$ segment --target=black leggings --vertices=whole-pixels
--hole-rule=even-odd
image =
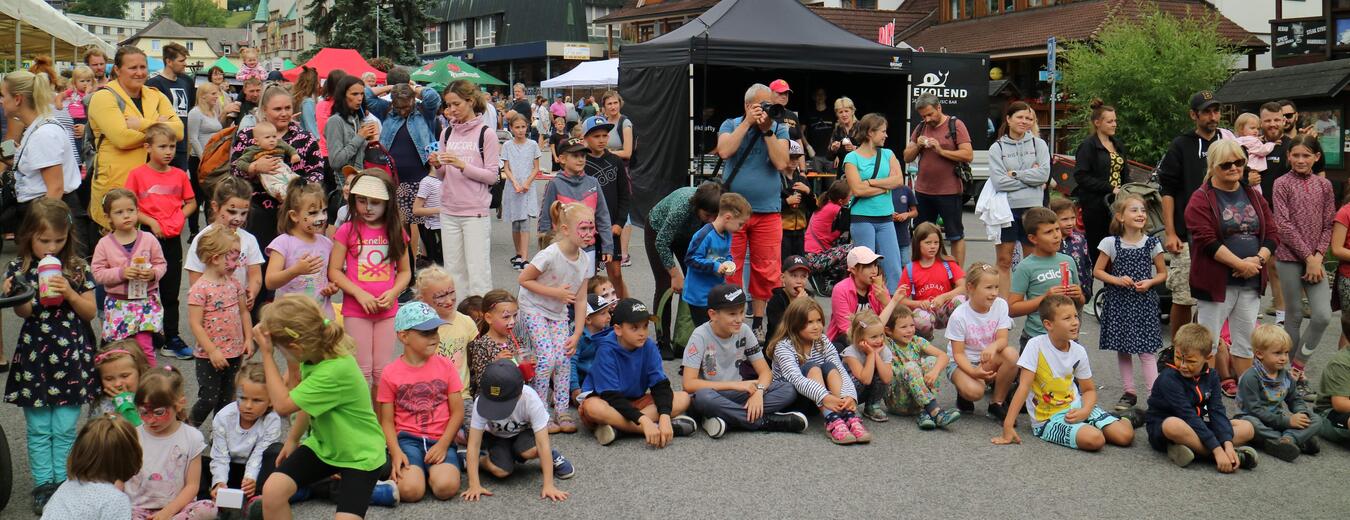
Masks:
[[[273,443],[266,448],[263,454],[260,469],[255,480],[255,495],[261,495],[262,490],[268,476],[275,471],[276,466],[275,462],[284,444],[279,443]],[[211,460],[207,453],[203,453],[202,460],[201,481],[199,487],[198,500],[211,500],[211,489],[213,481],[213,476],[210,470]],[[227,475],[225,480],[226,488],[235,489],[241,489],[243,479],[245,475],[245,464],[230,462]]]
[[[191,410],[190,419],[191,425],[200,426],[212,412],[218,411],[235,399],[235,376],[243,360],[243,356],[227,359],[228,366],[224,369],[218,371],[211,363],[209,359],[201,358],[195,358],[195,370],[199,388],[198,400]]]
[[[369,505],[374,487],[379,480],[389,478],[390,466],[387,461],[382,467],[375,470],[365,471],[334,466],[324,462],[308,447],[301,445],[276,468],[276,473],[287,475],[296,483],[298,488],[303,488],[321,480],[337,475],[342,477],[335,482],[337,488],[332,497],[337,504],[336,513],[345,513],[363,517]]]
[[[179,298],[183,269],[177,267],[184,265],[183,254],[183,237],[179,236],[160,239],[162,250],[167,264],[169,268],[159,282],[160,296],[163,307],[164,314],[162,334],[165,341],[180,335],[180,327]]]

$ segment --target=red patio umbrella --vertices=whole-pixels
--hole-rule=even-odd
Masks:
[[[333,70],[342,70],[350,75],[360,76],[367,72],[372,72],[381,83],[385,82],[386,74],[370,66],[367,62],[355,49],[323,48],[302,66],[314,68],[320,78],[326,78],[329,72]],[[296,67],[282,72],[283,77],[290,81],[296,81],[304,67]]]

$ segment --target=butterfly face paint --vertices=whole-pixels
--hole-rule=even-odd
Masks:
[[[221,255],[224,273],[228,276],[233,274],[239,267],[241,263],[241,251],[238,249],[232,249],[232,250]]]
[[[579,245],[584,248],[594,245],[595,241],[596,228],[594,222],[590,220],[584,220],[577,223],[574,232],[580,243]]]

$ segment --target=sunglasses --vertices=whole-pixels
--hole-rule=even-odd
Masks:
[[[1231,168],[1236,167],[1240,168],[1245,167],[1247,161],[1243,160],[1233,160],[1235,161],[1222,162],[1217,165],[1220,170],[1227,170]]]
[[[1296,115],[1296,114],[1292,112],[1290,113],[1282,113],[1281,115],[1286,119],[1293,119]]]

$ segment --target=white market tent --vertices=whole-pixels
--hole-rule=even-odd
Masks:
[[[99,47],[110,55],[115,51],[113,46],[84,29],[42,0],[2,0],[0,4],[0,36],[0,45],[8,44],[8,35],[13,35],[14,55],[17,61],[21,61],[25,55],[50,54],[54,60],[63,61],[68,59],[76,62],[80,61],[82,52],[89,47]]]
[[[619,60],[615,58],[601,61],[589,61],[578,64],[573,70],[551,79],[542,82],[541,87],[546,88],[593,87],[613,86],[618,84],[618,70]]]

